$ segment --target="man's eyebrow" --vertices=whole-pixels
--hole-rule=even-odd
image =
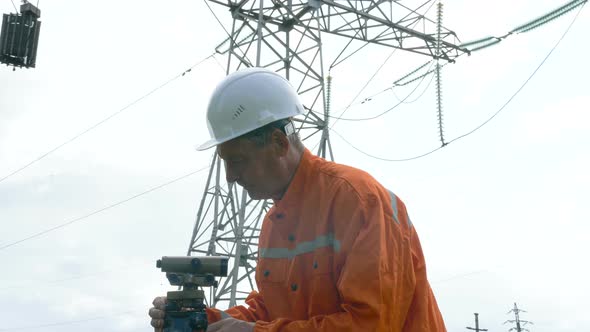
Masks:
[[[247,156],[240,152],[242,151],[236,152],[236,153],[229,156],[227,156],[223,157],[219,152],[218,150],[217,153],[217,154],[219,158],[224,160],[228,159],[232,160],[239,159],[245,159],[246,157]]]

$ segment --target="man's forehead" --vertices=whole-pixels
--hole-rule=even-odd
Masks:
[[[254,152],[253,149],[256,145],[252,142],[246,139],[241,138],[238,138],[225,142],[217,146],[217,153],[222,159],[226,159],[230,157],[248,155]]]

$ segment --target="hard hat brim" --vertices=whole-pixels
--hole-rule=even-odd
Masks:
[[[205,142],[200,145],[196,146],[196,150],[201,151],[207,150],[220,144],[224,143],[224,141],[222,140],[211,139]]]

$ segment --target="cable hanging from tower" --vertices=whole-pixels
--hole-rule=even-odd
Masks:
[[[191,72],[196,67],[215,56],[215,52],[196,63],[181,73],[176,75],[140,97],[131,102],[122,108],[99,121],[74,136],[37,157],[26,164],[6,175],[0,178],[0,183],[14,175],[22,171],[46,157],[54,152],[100,126],[133,106],[171,83],[177,79],[182,77]]]
[[[342,117],[355,102],[360,95],[381,70],[398,49],[399,48],[394,48],[393,50],[381,65],[360,90],[344,110],[340,114],[339,116],[332,116],[330,117],[336,119],[329,128],[333,128],[338,120],[343,119]],[[422,16],[426,15],[430,10],[433,6],[435,2],[432,0],[428,0],[428,1],[421,6],[421,7],[429,3],[431,3]],[[330,70],[340,62],[336,63],[337,59],[341,56],[344,50],[337,56],[337,57],[334,61],[330,66]],[[357,52],[365,46],[369,44],[367,43],[347,57],[347,58]],[[419,21],[417,21],[410,27],[413,28],[418,25]],[[346,48],[351,43],[352,39],[345,47]],[[384,114],[388,112],[387,110]]]
[[[508,99],[499,109],[486,120],[471,130],[450,140],[444,145],[439,146],[427,152],[411,157],[394,159],[381,157],[370,154],[363,150],[355,146],[332,128],[331,131],[338,135],[341,139],[354,149],[363,154],[374,159],[391,162],[399,162],[415,160],[425,157],[433,153],[454,142],[464,138],[472,134],[480,129],[491,121],[511,103],[511,102],[522,90],[535,75],[563,40],[577,19],[583,7],[581,7],[562,35],[536,68],[533,71],[529,76],[521,85]]]
[[[421,86],[427,76],[433,72],[431,69],[427,73],[409,81],[404,84],[405,85],[420,79],[420,81],[412,90],[412,91],[397,103],[391,107],[380,113],[376,115],[368,117],[360,118],[345,118],[340,116],[336,116],[328,115],[328,117],[333,119],[347,121],[367,121],[376,119],[392,111],[398,107],[406,101],[409,97],[413,95],[416,90]],[[373,97],[387,91],[393,91],[394,85],[380,92],[372,97],[365,98],[361,103],[362,104],[373,100]]]
[[[476,51],[498,44],[504,39],[513,34],[518,34],[528,32],[541,26],[544,25],[585,4],[589,0],[573,0],[542,16],[516,27],[504,35],[499,37],[491,36],[486,37],[461,44],[460,47],[465,48],[472,52]]]

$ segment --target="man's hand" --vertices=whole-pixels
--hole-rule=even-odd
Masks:
[[[226,318],[211,324],[207,327],[207,332],[253,332],[255,323],[253,322],[248,322],[240,320],[233,318]]]
[[[154,307],[149,309],[149,315],[152,319],[151,320],[151,324],[154,328],[154,332],[161,332],[163,331],[165,312],[165,307],[167,299],[164,295],[160,297],[156,297],[153,302]]]

